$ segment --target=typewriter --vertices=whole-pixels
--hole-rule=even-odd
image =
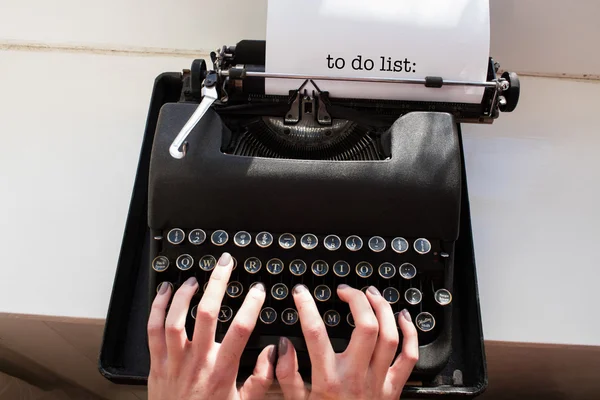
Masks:
[[[455,262],[455,245],[460,234],[463,170],[459,132],[460,123],[492,123],[501,113],[514,111],[520,94],[518,75],[507,71],[498,76],[499,65],[490,58],[486,82],[445,81],[442,77],[428,77],[422,80],[380,80],[436,88],[452,85],[483,86],[484,95],[480,104],[463,104],[335,98],[318,87],[316,81],[347,79],[332,77],[265,73],[265,42],[245,40],[233,46],[224,46],[211,54],[212,68],[208,69],[205,60],[196,60],[181,76],[180,101],[164,104],[160,110],[150,160],[148,188],[148,223],[152,234],[147,267],[150,272],[149,299],[151,303],[161,282],[169,282],[175,290],[192,275],[201,285],[189,312],[187,330],[192,338],[196,306],[220,255],[229,251],[236,263],[221,307],[216,341],[222,340],[253,282],[264,282],[268,293],[256,327],[241,360],[240,379],[250,374],[260,351],[268,344],[276,344],[281,336],[289,337],[297,349],[301,375],[310,383],[310,362],[291,292],[295,284],[304,283],[313,295],[336,352],[346,348],[355,325],[348,306],[336,296],[336,287],[343,283],[362,290],[374,284],[397,313],[407,308],[419,332],[420,357],[410,380],[433,386],[437,375],[452,362],[454,325],[452,316],[456,297],[455,271],[462,267]],[[285,96],[265,95],[265,79],[290,78],[299,83]],[[460,385],[455,376],[448,384]]]

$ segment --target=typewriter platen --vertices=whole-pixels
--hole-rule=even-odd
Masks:
[[[344,351],[353,330],[353,320],[348,306],[337,298],[336,287],[343,283],[362,290],[373,284],[391,304],[395,312],[408,309],[419,331],[420,359],[411,378],[426,386],[448,363],[452,355],[453,311],[455,293],[455,244],[459,236],[462,178],[461,149],[458,131],[460,122],[491,123],[500,113],[513,111],[519,99],[519,82],[515,73],[496,74],[499,66],[490,59],[487,82],[445,82],[441,77],[430,77],[418,82],[398,80],[398,84],[422,84],[429,87],[466,84],[486,87],[481,104],[461,104],[367,100],[333,98],[313,83],[328,77],[282,76],[297,79],[298,85],[286,96],[264,95],[264,79],[278,74],[264,74],[265,41],[240,41],[236,46],[226,47],[212,54],[213,68],[208,70],[203,60],[195,60],[190,70],[183,71],[180,102],[163,105],[159,118],[150,161],[148,220],[152,235],[150,297],[152,301],[160,282],[169,282],[176,288],[193,274],[201,285],[192,305],[197,304],[218,257],[227,250],[237,262],[220,313],[217,340],[222,338],[253,282],[262,281],[267,288],[267,298],[255,330],[241,361],[240,377],[251,373],[260,350],[284,336],[292,339],[298,353],[301,374],[310,382],[310,363],[291,293],[294,284],[303,283],[312,291],[336,351]],[[192,337],[194,307],[188,318],[188,335]]]

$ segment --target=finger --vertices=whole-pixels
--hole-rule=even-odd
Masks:
[[[178,361],[182,354],[188,341],[187,335],[185,329],[185,324],[189,309],[191,300],[197,289],[198,283],[195,277],[191,277],[186,280],[176,292],[174,296],[166,319],[165,326],[166,343],[169,360]]]
[[[305,339],[310,359],[314,368],[319,371],[331,371],[334,366],[335,356],[326,328],[312,296],[306,286],[302,284],[297,284],[292,291],[294,300],[298,313],[302,331]]]
[[[377,340],[379,329],[378,321],[365,294],[361,290],[354,289],[347,285],[343,284],[338,286],[338,295],[341,300],[348,303],[355,323],[355,328],[352,333],[350,341],[344,353],[344,357],[348,357],[358,369],[360,371],[366,371],[369,366]]]
[[[391,306],[375,287],[372,286],[367,289],[367,297],[375,313],[379,327],[379,334],[371,362],[371,366],[376,378],[379,382],[383,382],[392,363],[396,354],[399,342],[399,336],[396,321]]]
[[[170,282],[162,282],[159,287],[158,293],[152,304],[147,327],[149,352],[151,365],[155,365],[160,363],[166,359],[167,351],[165,333],[165,326],[166,310],[169,300],[171,297],[172,288]]]
[[[292,343],[287,338],[281,337],[278,346],[278,359],[276,369],[276,377],[284,396],[284,400],[305,400],[308,396],[308,391],[298,370],[298,363],[296,351]]]
[[[225,374],[237,374],[237,368],[243,351],[254,329],[262,306],[266,296],[264,284],[258,281],[249,291],[242,305],[237,313],[221,343],[219,350],[219,363],[218,367],[222,367]]]
[[[277,354],[276,348],[273,344],[265,348],[258,356],[256,365],[252,375],[248,377],[239,391],[240,393],[240,398],[246,400],[259,400],[264,398],[266,393],[273,383],[275,370],[275,366],[274,366]]]
[[[404,338],[403,339],[402,351],[398,356],[396,360],[389,370],[389,378],[394,387],[403,387],[412,372],[412,371],[418,360],[419,355],[418,338],[417,332],[410,315],[407,310],[403,310],[398,317],[398,321]]]
[[[214,342],[218,315],[231,273],[233,266],[233,260],[228,252],[223,254],[212,272],[205,291],[198,305],[196,315],[196,320],[194,329],[193,344],[194,348],[197,353],[203,353],[207,351]]]

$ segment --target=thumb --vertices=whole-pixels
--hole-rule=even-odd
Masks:
[[[279,342],[278,351],[278,358],[276,370],[276,376],[284,396],[284,400],[305,400],[308,396],[308,391],[301,376],[298,371],[298,364],[297,355],[292,343],[287,338],[281,337]]]
[[[262,400],[270,387],[274,379],[274,366],[276,354],[276,349],[274,345],[271,345],[264,348],[262,352],[258,356],[256,365],[252,375],[245,381],[239,391],[241,399],[248,400]]]

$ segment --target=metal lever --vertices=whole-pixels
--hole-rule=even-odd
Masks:
[[[186,152],[185,140],[193,129],[218,97],[218,94],[216,89],[217,77],[216,73],[212,72],[206,76],[202,92],[203,97],[198,107],[183,127],[171,145],[169,149],[171,156],[177,159],[181,159],[185,156]],[[183,151],[179,150],[183,145]]]

